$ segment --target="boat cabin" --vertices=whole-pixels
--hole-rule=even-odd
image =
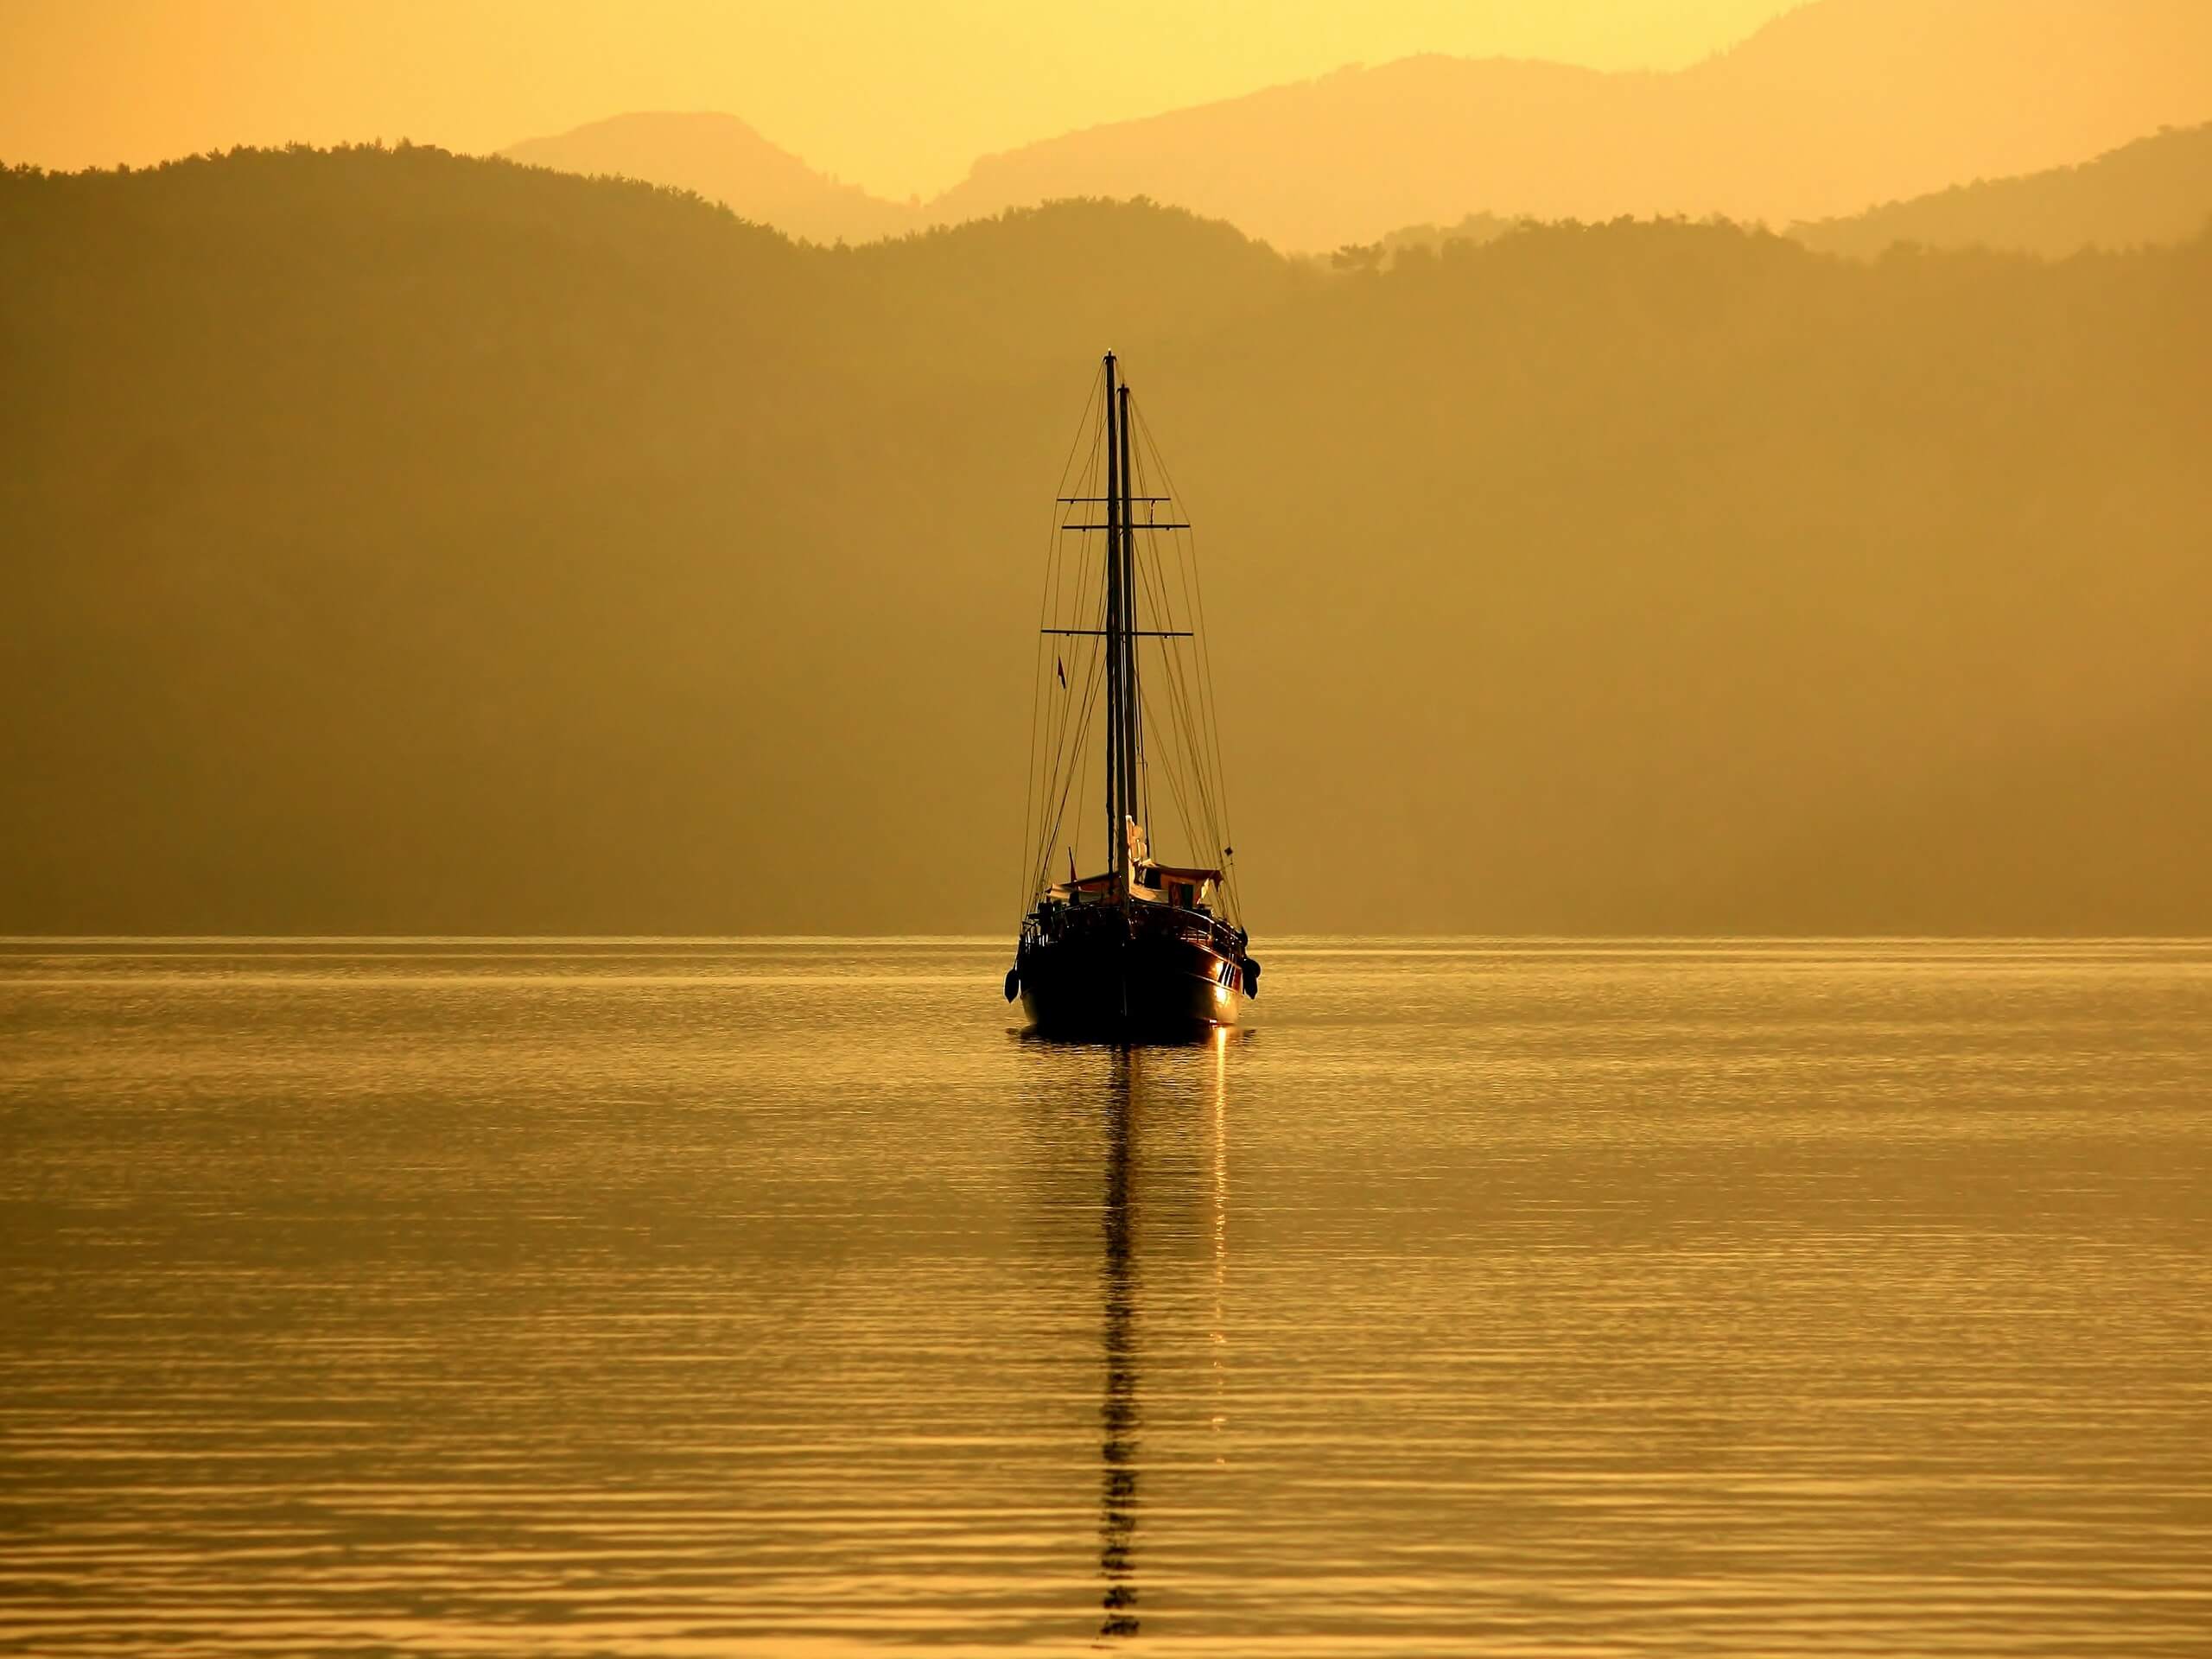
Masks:
[[[1132,896],[1141,900],[1165,903],[1179,908],[1198,910],[1210,913],[1221,874],[1218,870],[1162,866],[1147,861],[1135,867],[1131,874]]]
[[[1163,866],[1147,861],[1133,866],[1129,876],[1129,898],[1140,902],[1158,903],[1211,915],[1221,874],[1219,870]],[[1046,894],[1046,900],[1075,907],[1115,903],[1116,897],[1116,878],[1109,873],[1052,886]]]

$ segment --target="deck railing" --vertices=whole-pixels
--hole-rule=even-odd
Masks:
[[[1055,906],[1041,921],[1035,912],[1024,919],[1020,936],[1023,945],[1054,941],[1100,930],[1125,928],[1128,937],[1177,938],[1232,957],[1241,955],[1245,941],[1240,931],[1221,918],[1167,905],[1136,904],[1126,907],[1103,904]]]

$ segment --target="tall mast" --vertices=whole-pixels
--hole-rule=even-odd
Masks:
[[[1123,670],[1127,629],[1122,550],[1124,493],[1121,394],[1117,393],[1116,358],[1110,351],[1104,357],[1107,467],[1107,695],[1106,734],[1108,850],[1118,898],[1126,852],[1123,827],[1128,779],[1125,763]]]
[[[1125,382],[1119,388],[1119,537],[1120,584],[1122,595],[1124,658],[1122,677],[1122,757],[1121,766],[1128,816],[1134,818],[1142,810],[1138,789],[1139,704],[1135,638],[1136,598],[1134,563],[1133,482],[1130,454],[1129,390]]]

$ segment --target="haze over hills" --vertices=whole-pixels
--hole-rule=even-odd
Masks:
[[[803,248],[690,199],[423,149],[237,154],[122,176],[0,175],[1,535],[16,578],[0,639],[0,931],[631,931],[1004,930],[1014,925],[1037,587],[1051,497],[1101,348],[1118,347],[1200,530],[1240,867],[1257,931],[2202,932],[2212,929],[2212,666],[2202,650],[2212,518],[2201,461],[2212,442],[2212,245],[2057,262],[1930,253],[1860,264],[1725,226],[1550,226],[1333,278],[1185,213],[1076,203],[857,250]]]
[[[2194,239],[2212,225],[2212,124],[2162,131],[2076,167],[2057,168],[2015,179],[1980,181],[1904,202],[1889,203],[1859,215],[1789,226],[1790,238],[1826,252],[1873,258],[1900,245],[1922,248],[1983,249],[2056,258],[2093,249],[2116,251],[2181,244]],[[1341,265],[1385,264],[1408,247],[1437,251],[1454,242],[1483,243],[1510,234],[1528,221],[1477,213],[1452,224],[1405,226],[1376,245],[1338,251],[1332,262]]]
[[[1311,250],[1375,239],[1400,226],[1483,210],[1553,219],[1676,213],[1778,223],[1827,217],[1970,179],[2031,171],[2094,156],[2159,124],[2212,116],[2212,8],[2185,0],[1816,0],[1719,57],[1675,75],[1603,74],[1553,65],[1421,58],[1049,141],[979,162],[969,180],[931,205],[949,220],[1052,196],[1142,194],[1222,218],[1281,248]]]
[[[1774,223],[1824,219],[1960,183],[2076,163],[2168,124],[2212,118],[2212,9],[2196,0],[1814,0],[1714,58],[1676,73],[1604,73],[1551,63],[1422,56],[1056,137],[979,160],[967,180],[923,206],[908,224],[954,223],[1052,199],[1145,197],[1222,219],[1284,251],[1324,251],[1478,212],[1550,219],[1681,214]],[[639,116],[600,138],[588,129],[557,141],[563,166],[696,188],[746,215],[804,234],[859,239],[899,227],[878,201],[778,195],[782,185],[701,165],[693,118]]]
[[[766,139],[731,115],[654,113],[615,117],[556,136],[521,142],[500,152],[511,160],[570,172],[629,177],[689,190],[799,238],[824,242],[869,239],[908,232],[919,222],[914,207],[877,199],[861,188],[830,179]]]
[[[1791,237],[1823,251],[1873,257],[1900,243],[1937,248],[1982,247],[2060,257],[2089,247],[2113,250],[2181,243],[2201,233],[2212,220],[2212,124],[2156,134],[2082,164],[2012,179],[1975,181],[1908,201],[1890,203],[1859,215],[1792,226]]]

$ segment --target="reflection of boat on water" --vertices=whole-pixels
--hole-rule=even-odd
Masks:
[[[1142,1471],[1141,1433],[1145,1426],[1139,1321],[1146,1294],[1140,1258],[1141,1122],[1147,1092],[1138,1086],[1147,1059],[1123,1049],[1110,1055],[1104,1108],[1100,1190],[1102,1402],[1100,1417],[1099,1561],[1101,1638],[1134,1637],[1141,1632],[1137,1538]],[[1218,1030],[1205,1054],[1174,1058],[1180,1081],[1204,1082],[1176,1103],[1205,1109],[1211,1132],[1211,1177],[1185,1195],[1203,1204],[1206,1222],[1183,1233],[1206,1239],[1212,1265],[1211,1371],[1216,1391],[1208,1415],[1217,1434],[1226,1424],[1220,1397],[1225,1342],[1223,1305],[1227,1254],[1226,1048],[1232,1033]],[[1161,1104],[1185,1091],[1170,1089]],[[1203,1075],[1188,1065],[1193,1061],[1206,1067]],[[1173,1137],[1187,1147],[1187,1132]]]
[[[1194,559],[1166,494],[1137,493],[1140,465],[1166,474],[1148,445],[1133,442],[1134,406],[1110,353],[1103,360],[1092,443],[1074,490],[1058,499],[1069,516],[1057,525],[1048,576],[1033,741],[1027,914],[1005,990],[1043,1033],[1127,1040],[1179,1036],[1236,1023],[1238,993],[1256,996],[1260,973],[1237,918],[1208,662],[1198,634],[1201,607]],[[1106,871],[1079,877],[1075,861],[1084,815],[1067,810],[1094,734],[1103,754]],[[1197,857],[1175,865],[1154,858],[1148,845],[1156,777]],[[1091,560],[1083,537],[1103,534],[1102,557]],[[1141,644],[1149,647],[1155,670],[1147,688]],[[1065,882],[1052,874],[1064,850],[1069,865]],[[1072,554],[1061,532],[1077,535]]]
[[[1134,1555],[1137,1507],[1137,1433],[1140,1422],[1135,1322],[1137,1288],[1132,1211],[1133,1109],[1128,1055],[1113,1056],[1114,1077],[1106,1122],[1102,1283],[1104,1391],[1102,1408],[1100,1567],[1103,1585],[1101,1637],[1135,1636],[1139,1630]]]

